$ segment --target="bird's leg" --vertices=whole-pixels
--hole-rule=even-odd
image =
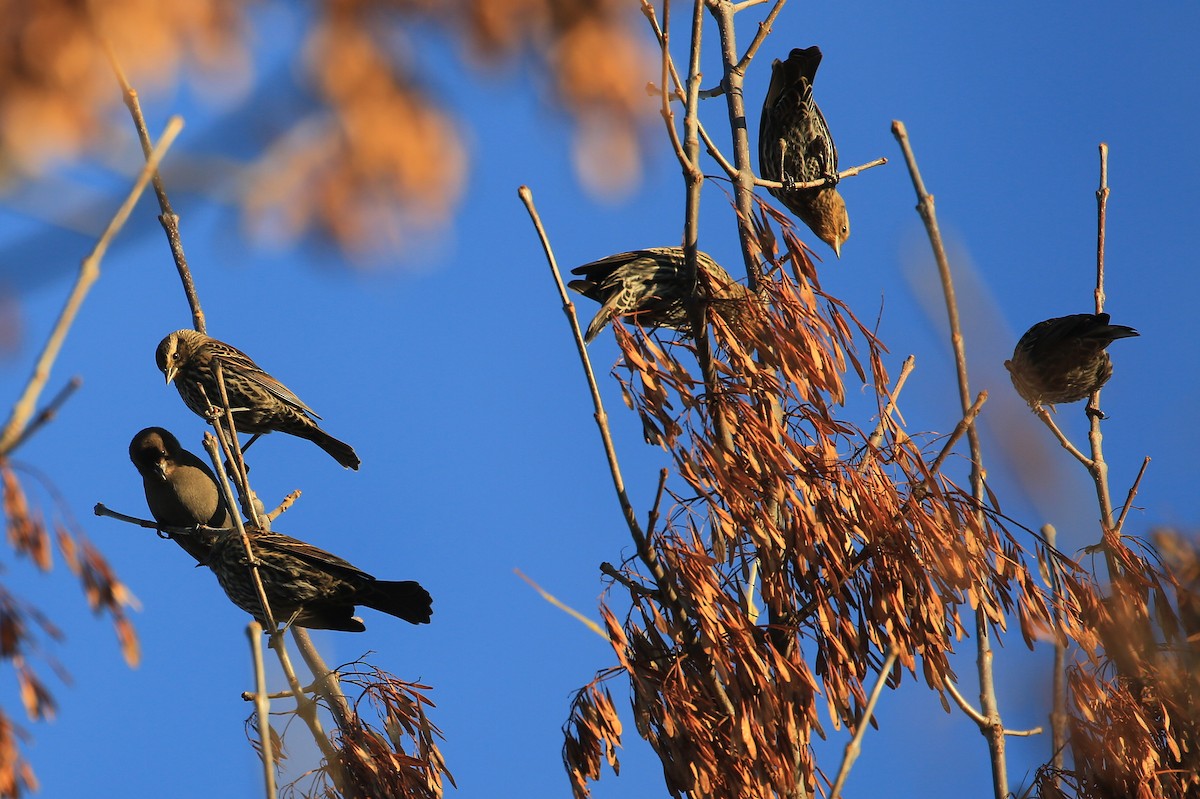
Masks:
[[[303,609],[299,608],[290,616],[288,620],[279,631],[282,634],[287,632],[300,615]]]
[[[1085,412],[1086,416],[1090,419],[1097,419],[1103,421],[1109,417],[1094,403],[1094,398],[1090,398],[1086,407]]]
[[[254,433],[246,444],[241,447],[241,453],[243,456],[243,464],[245,453],[256,440],[261,437],[262,433]],[[227,473],[232,477],[236,474],[235,470],[231,462],[227,460],[224,465]],[[245,464],[245,469],[248,477],[250,469],[249,464]]]
[[[779,171],[780,181],[785,191],[791,191],[796,181],[790,176],[786,172],[784,167],[787,147],[787,141],[783,138],[778,139],[780,159],[779,162]]]

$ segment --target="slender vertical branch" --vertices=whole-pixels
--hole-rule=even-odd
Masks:
[[[205,319],[183,249],[179,229],[179,218],[172,209],[156,166],[153,172],[153,184],[161,212],[159,220],[163,228],[192,313],[194,328],[201,333],[206,333]],[[131,115],[144,153],[149,159],[150,143],[145,120],[141,109],[137,91],[130,84],[107,38],[101,35],[101,40],[115,75],[121,87],[124,102]]]
[[[1108,144],[1101,142],[1099,146],[1100,170],[1100,181],[1096,196],[1098,209],[1097,262],[1096,285],[1094,294],[1095,304],[1095,313],[1099,314],[1103,312],[1106,297],[1104,289],[1105,245],[1107,206],[1107,201],[1109,196],[1108,179]]]
[[[920,174],[905,126],[898,119],[892,123],[892,131],[903,152],[918,200],[917,210],[925,225],[935,258],[943,290],[955,360],[960,403],[965,416],[972,405],[965,349],[951,271],[937,222],[933,196],[927,191]],[[977,643],[977,668],[979,680],[981,711],[985,718],[981,730],[987,739],[991,758],[994,794],[997,799],[1006,799],[1008,791],[1004,730],[995,692],[993,660],[994,656],[990,640],[989,622],[982,610],[976,610],[975,627]],[[978,529],[983,530],[986,524],[983,509],[986,498],[983,475],[982,454],[977,428],[973,421],[966,427],[971,457],[971,487],[976,506],[975,515]]]
[[[270,703],[267,690],[261,642],[263,629],[257,621],[251,621],[247,627],[247,633],[250,644],[254,671],[255,689],[254,695],[257,723],[262,752],[266,797],[270,799],[274,799],[277,795],[275,780],[275,761],[269,716],[270,712]]]
[[[146,163],[130,191],[90,253],[83,259],[76,281],[36,363],[32,374],[21,396],[14,405],[11,415],[0,433],[0,456],[9,454],[22,437],[70,328],[91,287],[100,276],[99,267],[110,243],[125,223],[155,170],[183,126],[182,118],[173,117],[168,123],[157,145],[149,150]]]
[[[696,615],[687,598],[679,594],[664,565],[641,526],[627,494],[599,390],[573,306],[569,298],[547,235],[535,206],[531,190],[526,186],[521,186],[517,193],[526,207],[541,243],[571,326],[593,402],[595,419],[599,429],[615,490],[623,517],[634,541],[638,555],[653,577],[664,603],[678,618],[686,634],[688,647],[697,653],[701,650],[700,641],[690,620]],[[733,706],[714,668],[710,664],[706,675],[713,693],[729,718],[734,718]]]
[[[861,743],[866,731],[869,727],[871,718],[883,688],[898,656],[898,649],[893,645],[889,650],[870,695],[868,701],[851,739],[846,746],[843,758],[834,784],[829,795],[831,799],[839,799],[846,780],[853,765],[861,751]]]
[[[747,273],[749,287],[754,291],[761,277],[752,246],[755,237],[752,225],[755,176],[751,160],[744,96],[744,78],[749,65],[750,52],[744,60],[740,60],[736,51],[737,46],[734,22],[735,4],[729,0],[712,0],[710,8],[717,23],[723,64],[723,86],[733,143],[734,165],[737,171],[734,181],[735,205],[737,210],[741,245]]]
[[[1059,573],[1053,560],[1056,549],[1056,527],[1047,523],[1041,529],[1041,533],[1047,544],[1045,565],[1047,582],[1051,591],[1051,606],[1054,629],[1054,654],[1052,678],[1052,708],[1050,716],[1052,764],[1055,786],[1059,781],[1057,774],[1063,769],[1068,717],[1066,707],[1065,661],[1066,657],[1066,639],[1062,624],[1062,588]]]
[[[1103,452],[1101,424],[1104,415],[1100,410],[1100,389],[1096,390],[1088,400],[1090,463],[1089,470],[1095,486],[1099,507],[1103,550],[1109,578],[1115,580],[1121,578],[1122,570],[1113,552],[1114,547],[1119,546],[1119,535],[1113,522],[1113,508],[1108,478],[1108,469]],[[1103,312],[1104,302],[1106,215],[1107,201],[1110,193],[1108,183],[1108,146],[1102,142],[1099,146],[1100,175],[1097,193],[1097,243],[1095,305],[1097,314]]]

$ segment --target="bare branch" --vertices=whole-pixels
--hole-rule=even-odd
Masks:
[[[277,795],[275,780],[275,762],[270,724],[270,704],[266,688],[266,682],[261,643],[263,629],[258,622],[252,620],[246,628],[250,644],[255,680],[255,703],[257,724],[262,752],[266,799],[274,799]]]
[[[9,418],[0,434],[0,456],[7,456],[23,437],[28,423],[69,330],[85,298],[100,274],[99,266],[112,240],[125,223],[145,188],[152,174],[184,125],[180,117],[171,117],[159,141],[149,153],[147,163],[139,174],[130,191],[90,253],[83,259],[76,281],[35,365],[34,370],[21,396],[15,404]]]
[[[206,332],[205,319],[190,271],[186,261],[179,232],[179,217],[173,212],[156,165],[152,170],[154,187],[161,211],[159,220],[163,228],[192,313],[194,329],[202,333]],[[101,40],[115,75],[121,87],[124,101],[131,115],[146,157],[150,155],[149,138],[137,91],[131,86],[107,38],[101,35]]]
[[[839,771],[829,795],[831,799],[839,799],[849,772],[861,751],[861,742],[869,726],[877,702],[898,655],[898,649],[892,645],[878,675],[861,718],[850,741],[847,743]]]
[[[892,131],[903,152],[918,200],[917,209],[925,225],[936,261],[945,301],[955,362],[960,402],[965,418],[972,406],[965,349],[951,270],[937,222],[933,196],[925,189],[904,124],[896,119],[892,124]],[[988,741],[991,758],[994,799],[1007,799],[1008,783],[1003,728],[996,697],[989,623],[981,608],[975,613],[977,654],[977,668],[980,685],[981,708],[987,722],[980,727]],[[971,420],[966,427],[971,456],[971,487],[976,506],[975,512],[979,530],[984,528],[983,508],[986,495],[984,484],[981,444],[975,424]]]
[[[543,599],[579,621],[599,636],[609,642],[609,637],[598,624],[583,614],[567,605],[544,589],[533,580],[518,569],[514,569],[514,573],[532,587]]]

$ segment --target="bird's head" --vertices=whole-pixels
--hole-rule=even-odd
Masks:
[[[166,383],[171,383],[177,375],[179,370],[191,357],[203,336],[195,331],[189,330],[178,330],[161,339],[156,351],[156,365],[164,374]]]
[[[143,478],[165,481],[174,464],[175,454],[181,448],[179,442],[169,431],[159,427],[151,427],[141,431],[134,436],[129,447],[129,457]]]

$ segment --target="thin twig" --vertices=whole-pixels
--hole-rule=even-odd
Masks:
[[[142,519],[117,512],[110,509],[101,503],[96,503],[93,509],[94,515],[112,518],[144,528],[157,530],[170,535],[190,535],[198,532],[209,533],[228,533],[237,528],[216,528],[203,525],[199,525],[188,527],[178,527],[162,525],[155,521]]]
[[[268,520],[273,521],[278,518],[281,514],[289,509],[302,494],[301,489],[295,489],[286,496],[276,509],[267,514]]]
[[[100,274],[100,264],[112,240],[125,223],[145,188],[153,173],[182,128],[183,122],[180,117],[171,117],[159,140],[147,157],[147,162],[139,174],[130,191],[92,250],[82,261],[76,281],[36,363],[33,372],[0,435],[0,456],[7,456],[22,438],[68,332],[85,298]]]
[[[963,434],[970,429],[988,397],[988,393],[985,389],[978,394],[974,403],[969,407],[952,432],[938,455],[929,467],[930,475],[939,473],[942,466]]]
[[[593,402],[595,420],[599,429],[620,509],[634,542],[639,557],[648,568],[661,593],[663,601],[678,617],[688,639],[688,645],[695,651],[700,651],[698,636],[690,621],[695,615],[675,589],[663,564],[642,530],[626,490],[596,379],[592,369],[574,307],[569,298],[547,235],[535,206],[531,190],[526,186],[520,186],[518,193],[527,210],[540,240],[572,330]],[[734,718],[733,705],[711,666],[708,675],[715,695],[729,718]]]
[[[846,780],[853,765],[861,751],[861,742],[869,726],[875,707],[898,655],[898,649],[894,644],[890,649],[879,673],[861,717],[858,722],[853,736],[846,746],[838,773],[829,795],[831,799],[839,799]]]
[[[888,396],[887,402],[880,415],[879,422],[869,438],[868,443],[872,451],[877,450],[882,442],[886,426],[896,408],[896,401],[908,378],[915,366],[915,356],[910,354],[902,364],[900,372]]]
[[[11,449],[15,451],[26,441],[30,439],[36,432],[56,418],[58,411],[62,406],[82,385],[82,378],[74,375],[53,398],[50,402],[39,411],[14,443]]]
[[[1095,313],[1099,314],[1103,312],[1106,297],[1104,288],[1105,260],[1106,218],[1107,201],[1110,193],[1108,185],[1108,145],[1103,142],[1099,144],[1100,172],[1100,182],[1096,194],[1098,210],[1097,253],[1096,287],[1094,292],[1095,308]]]
[[[161,213],[159,220],[163,228],[192,313],[194,329],[202,333],[206,332],[205,319],[190,271],[186,261],[179,232],[179,218],[173,211],[156,167],[153,171],[153,182]],[[130,112],[144,152],[148,160],[150,151],[148,132],[136,90],[130,84],[107,38],[101,35],[101,40],[115,75],[121,87],[125,104]]]
[[[278,626],[271,609],[258,570],[259,562],[253,551],[252,545],[239,513],[231,513],[234,522],[248,561],[247,565],[263,615],[272,636],[276,635]],[[203,444],[212,461],[219,486],[227,506],[231,508],[237,507],[225,470],[222,465],[218,441],[212,434],[206,432],[203,439]]]
[[[262,751],[266,796],[271,799],[277,796],[275,780],[275,767],[272,736],[269,719],[270,713],[270,703],[266,688],[266,681],[261,642],[263,628],[258,622],[252,620],[246,628],[250,644],[255,680],[255,703],[257,724]]]
[[[580,612],[569,606],[544,589],[537,583],[518,569],[514,569],[514,573],[532,587],[544,600],[558,608],[582,623],[590,630],[605,640],[611,642],[610,638],[598,624]]]
[[[1092,469],[1092,462],[1090,458],[1075,447],[1057,425],[1046,407],[1040,405],[1034,408],[1034,412],[1043,423],[1047,426],[1063,448],[1090,470]]]
[[[623,574],[609,562],[602,562],[600,566],[600,571],[613,579],[625,587],[633,593],[655,599],[661,601],[659,592],[634,582]]]
[[[833,184],[835,180],[824,177],[809,181],[788,183],[760,178],[754,179],[754,185],[766,188],[797,190],[817,188]],[[887,164],[889,160],[885,157],[881,157],[860,165],[843,170],[838,173],[838,179],[853,177],[869,169]]]
[[[348,734],[359,726],[359,720],[356,712],[345,697],[337,671],[329,668],[313,643],[306,629],[298,626],[292,626],[290,631],[294,642],[314,678],[311,689],[325,699],[338,727]]]
[[[937,265],[945,301],[955,362],[960,404],[965,418],[972,405],[965,349],[951,270],[937,222],[933,196],[926,190],[904,124],[896,119],[892,124],[892,131],[903,152],[918,201],[917,210],[925,225]],[[989,622],[981,607],[975,614],[977,668],[983,722],[977,722],[988,741],[995,799],[1007,799],[1008,785],[1004,730],[996,696]],[[981,446],[976,425],[972,422],[966,426],[971,458],[970,479],[977,523],[980,530],[985,529],[984,502],[986,497]]]
[[[311,734],[328,763],[333,767],[334,783],[340,785],[342,780],[339,755],[325,733],[316,712],[317,704],[307,696],[297,677],[286,648],[286,640],[283,635],[275,634],[269,637],[269,646],[274,649],[292,693],[297,703],[296,712],[309,728]]]
[[[978,725],[982,728],[987,724],[987,719],[980,711],[974,708],[966,698],[962,696],[953,682],[947,680],[944,684],[949,694],[962,711]]]
[[[1064,757],[1068,719],[1066,708],[1066,641],[1062,626],[1062,589],[1060,575],[1052,560],[1056,544],[1056,528],[1049,523],[1041,527],[1041,533],[1047,544],[1045,568],[1047,580],[1051,593],[1051,607],[1054,626],[1054,654],[1052,678],[1052,706],[1050,717],[1053,784],[1057,787],[1059,783],[1059,774],[1064,766]]]
[[[1128,492],[1120,514],[1114,526],[1114,532],[1116,536],[1120,536],[1127,516],[1132,506],[1133,501],[1137,494],[1142,479],[1152,458],[1145,456],[1138,473]]]
[[[787,0],[777,0],[769,13],[759,25],[755,36],[737,65],[738,70],[743,74],[748,70],[750,63],[765,40],[771,32],[775,21],[781,12]],[[731,4],[731,16],[754,4],[754,0],[747,0],[747,2]]]
[[[1088,400],[1090,464],[1089,471],[1094,481],[1100,513],[1103,552],[1110,579],[1117,580],[1122,576],[1122,570],[1112,550],[1119,544],[1120,535],[1113,524],[1113,509],[1109,484],[1107,479],[1108,467],[1103,455],[1101,423],[1104,416],[1099,407],[1100,390],[1096,389]],[[1101,313],[1104,307],[1105,245],[1106,210],[1109,193],[1108,178],[1108,146],[1102,142],[1099,146],[1099,187],[1096,193],[1097,201],[1097,248],[1095,302],[1096,312]]]

